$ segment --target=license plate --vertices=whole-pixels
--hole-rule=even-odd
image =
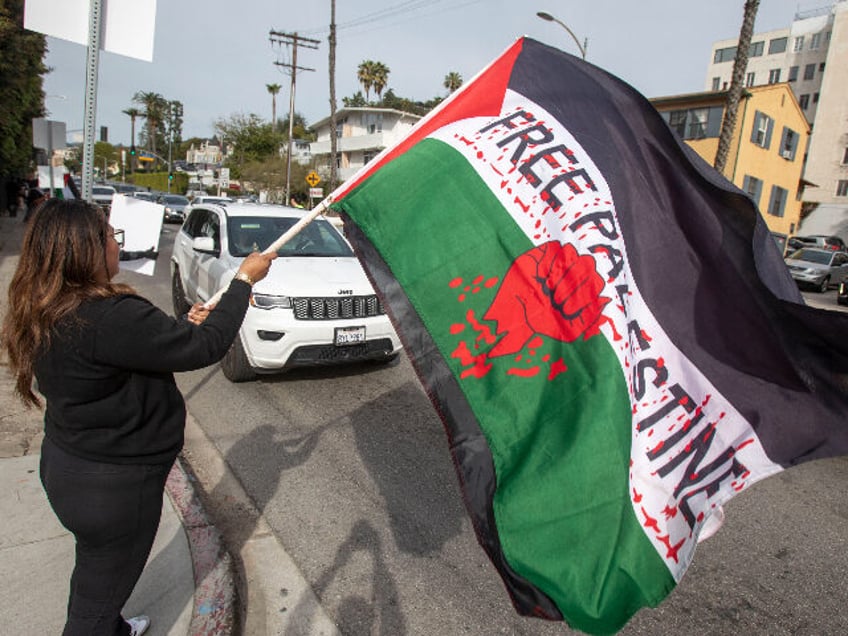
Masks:
[[[335,329],[335,345],[340,346],[344,346],[362,343],[366,341],[365,330],[365,326],[357,326],[353,327],[341,327]]]

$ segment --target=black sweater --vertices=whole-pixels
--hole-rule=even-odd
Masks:
[[[116,464],[157,464],[173,462],[184,442],[185,404],[172,372],[198,369],[218,361],[224,356],[237,334],[247,308],[250,286],[240,281],[233,281],[217,306],[200,326],[172,318],[143,298],[132,295],[122,295],[83,303],[73,316],[62,321],[53,332],[49,349],[36,361],[35,372],[39,390],[46,398],[45,435],[58,446],[70,453],[86,459]]]

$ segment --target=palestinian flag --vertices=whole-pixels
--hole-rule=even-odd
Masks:
[[[529,39],[520,39],[488,68],[332,196],[358,254],[387,305],[416,370],[445,425],[467,506],[480,542],[499,571],[518,613],[559,620],[590,633],[614,633],[641,607],[658,605],[690,565],[699,536],[712,532],[721,518],[721,505],[753,483],[796,463],[848,452],[848,316],[806,308],[753,201],[714,172],[677,139],[650,104],[633,89],[598,68]]]

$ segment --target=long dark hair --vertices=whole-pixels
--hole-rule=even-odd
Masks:
[[[99,207],[81,200],[50,199],[39,207],[30,219],[25,233],[17,266],[8,291],[8,306],[0,334],[0,345],[8,351],[10,370],[16,379],[15,392],[26,406],[40,406],[40,401],[31,388],[36,358],[50,345],[51,332],[60,320],[71,315],[85,301],[134,291],[128,285],[104,282],[105,252],[109,229],[107,217]]]

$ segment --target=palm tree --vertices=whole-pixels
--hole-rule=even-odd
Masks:
[[[131,119],[131,148],[135,148],[135,125],[137,117],[143,116],[142,111],[134,107],[130,107],[122,111],[122,113],[128,115]],[[134,167],[134,158],[131,158],[130,165],[130,172],[132,172]]]
[[[146,120],[147,136],[147,145],[152,152],[156,154],[156,145],[157,133],[162,123],[165,116],[167,104],[166,100],[160,94],[153,92],[137,92],[131,100],[143,106],[144,110],[144,116]]]
[[[451,93],[455,91],[461,87],[463,83],[462,76],[457,72],[450,71],[444,78],[443,86]]]
[[[382,92],[386,86],[388,81],[388,77],[390,70],[386,65],[381,62],[375,62],[373,69],[373,79],[372,81],[374,90],[377,95],[378,100],[380,100]]]
[[[749,49],[759,0],[745,0],[743,20],[731,78],[731,83],[727,98],[727,104],[720,134],[714,165],[715,169],[721,173],[724,171],[732,137],[736,122],[739,102],[743,91],[743,80],[747,66],[749,55]]]
[[[272,130],[276,130],[277,126],[276,109],[276,95],[281,91],[281,85],[275,83],[271,84],[266,84],[267,91],[271,94],[272,98]]]
[[[358,65],[357,76],[357,80],[361,83],[366,94],[366,102],[369,102],[370,91],[374,83],[374,70],[375,62],[369,60],[365,60]]]

